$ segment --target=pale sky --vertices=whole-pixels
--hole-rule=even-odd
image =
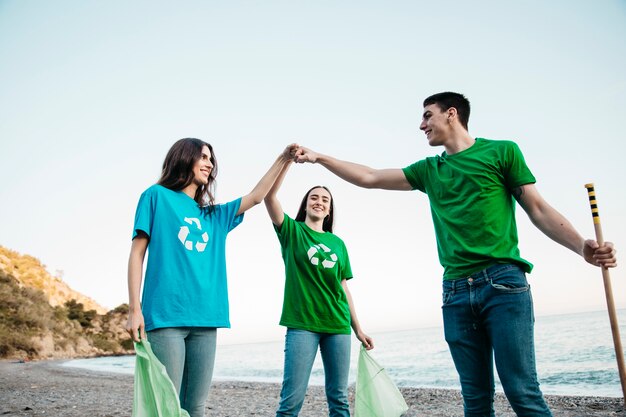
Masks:
[[[127,301],[126,269],[135,209],[140,193],[156,181],[167,150],[180,137],[198,137],[213,144],[219,166],[217,197],[223,203],[247,193],[288,143],[296,142],[324,153],[380,168],[400,168],[443,150],[429,147],[419,127],[423,98],[440,91],[458,91],[471,100],[470,135],[518,142],[543,196],[588,238],[595,237],[584,183],[595,182],[605,239],[614,242],[619,251],[626,246],[626,211],[623,115],[626,103],[626,2],[622,1],[421,1],[139,1],[129,2],[0,0],[0,245],[35,256],[73,287],[110,309]],[[355,277],[350,283],[362,327],[370,332],[440,325],[441,277],[427,197],[421,193],[363,190],[337,179],[318,165],[293,166],[279,195],[285,211],[293,217],[305,190],[322,183],[333,191],[336,207],[336,232],[347,244]],[[247,212],[244,222],[230,234],[227,246],[232,329],[220,332],[221,343],[280,339],[285,331],[278,324],[282,301],[284,273],[278,242],[263,204]],[[530,277],[537,316],[606,308],[600,271],[541,234],[518,209],[521,253],[536,266]],[[616,306],[626,308],[626,278],[621,267],[611,271]]]

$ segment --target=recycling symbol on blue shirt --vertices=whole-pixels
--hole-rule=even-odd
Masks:
[[[331,249],[324,245],[320,243],[312,246],[308,249],[307,254],[310,261],[313,265],[319,265],[321,257],[323,259],[321,263],[324,268],[332,268],[336,263],[338,258],[336,254],[331,252]]]
[[[191,251],[195,250],[199,252],[203,252],[206,248],[209,237],[207,232],[202,233],[199,237],[201,239],[195,241],[191,239],[195,235],[202,231],[200,220],[197,218],[189,218],[185,217],[184,222],[190,225],[195,225],[195,233],[191,234],[189,227],[185,225],[181,226],[178,234],[178,238],[187,250]]]

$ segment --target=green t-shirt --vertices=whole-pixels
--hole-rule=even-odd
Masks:
[[[520,257],[515,216],[515,202],[510,190],[525,184],[534,183],[535,179],[528,167],[518,146],[512,141],[499,141],[477,138],[473,146],[452,156],[445,153],[419,161],[403,169],[404,174],[413,188],[426,193],[429,198],[436,236],[440,262],[444,269],[444,279],[455,279],[467,276],[494,264],[503,263],[514,263],[519,265],[527,272],[531,272],[532,264]]]
[[[283,307],[280,324],[287,327],[321,333],[351,334],[349,305],[341,280],[353,278],[346,247],[343,241],[332,233],[314,231],[303,222],[297,222],[285,214],[281,229],[275,228],[281,247],[286,276]]]

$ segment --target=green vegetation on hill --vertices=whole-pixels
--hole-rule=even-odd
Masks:
[[[13,251],[0,245],[0,268],[6,273],[12,276],[18,281],[19,285],[43,291],[49,302],[52,306],[63,306],[67,301],[74,300],[78,303],[82,303],[86,310],[95,310],[100,314],[106,313],[106,309],[98,304],[93,300],[78,292],[69,287],[60,277],[51,275],[43,264],[35,257]]]
[[[42,289],[50,285],[41,271],[45,269],[38,260],[29,256],[23,256],[0,247],[2,258],[0,264],[0,358],[34,359],[83,357],[132,353],[133,349],[132,343],[124,329],[128,309],[128,305],[124,304],[104,314],[98,314],[94,309],[85,309],[84,305],[72,298],[61,305],[53,306]],[[21,281],[5,269],[8,260],[19,269]],[[34,286],[24,284],[24,277],[28,278],[27,282],[33,282]]]
[[[60,311],[49,306],[48,301],[40,290],[29,288],[20,288],[16,279],[0,270],[0,357],[9,357],[21,352],[30,357],[37,355],[37,348],[30,339],[44,329],[55,328],[54,316],[63,316]]]

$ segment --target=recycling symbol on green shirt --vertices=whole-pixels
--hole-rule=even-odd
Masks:
[[[198,252],[203,252],[206,248],[209,237],[208,233],[205,232],[200,236],[200,240],[194,241],[190,239],[190,231],[188,226],[181,226],[178,234],[178,238],[187,250],[191,251],[195,248]],[[185,217],[184,222],[190,225],[194,225],[198,232],[202,232],[201,224],[198,218],[189,218]]]
[[[331,252],[331,249],[324,245],[320,243],[312,246],[308,249],[307,254],[310,261],[313,265],[320,265],[320,259],[322,259],[321,265],[325,268],[332,268],[336,263],[338,258],[336,254]]]

